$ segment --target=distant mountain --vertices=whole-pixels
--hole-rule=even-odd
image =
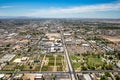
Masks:
[[[105,18],[47,18],[37,17],[33,17],[21,16],[0,16],[0,19],[66,19],[70,20],[68,19],[77,20],[120,20],[119,18],[117,19]]]
[[[33,17],[21,16],[17,16],[19,17],[13,16],[0,16],[0,19],[29,19]]]

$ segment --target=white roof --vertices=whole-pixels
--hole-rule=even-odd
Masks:
[[[68,33],[64,33],[65,36],[70,36],[72,34]]]
[[[14,77],[15,78],[20,78],[24,75],[23,74],[19,74]]]
[[[4,74],[0,74],[0,78],[4,77],[6,75]]]
[[[56,52],[55,48],[53,47],[51,47],[50,52]]]
[[[120,60],[118,63],[115,64],[120,68]]]
[[[35,78],[42,78],[43,74],[36,74]]]
[[[89,75],[90,74],[85,74],[83,75],[85,79],[86,80],[92,80]]]
[[[95,43],[97,42],[93,40],[91,40],[88,42]]]
[[[0,62],[4,62],[12,60],[15,56],[14,54],[5,54],[0,60]]]
[[[82,46],[89,46],[89,44],[82,44]]]
[[[27,57],[22,57],[21,61],[22,60],[27,60],[29,58]]]
[[[65,41],[72,41],[72,39],[65,39]]]

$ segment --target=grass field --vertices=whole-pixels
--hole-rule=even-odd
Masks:
[[[97,58],[99,57],[93,55],[89,55],[84,57],[81,55],[80,56],[76,55],[71,55],[70,58],[72,62],[72,64],[75,70],[77,70],[77,71],[82,69],[83,65],[84,66],[88,67],[86,68],[91,70],[94,69],[100,69],[101,65],[102,67],[104,62],[102,62],[101,58]]]
[[[99,66],[103,64],[103,63],[100,58],[93,56],[88,56],[87,59],[87,64],[90,66]]]

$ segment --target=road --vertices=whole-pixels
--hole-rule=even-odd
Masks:
[[[10,80],[13,80],[15,76],[17,73],[18,72],[14,72],[11,77]]]
[[[88,70],[84,71],[76,72],[77,73],[85,73],[83,72],[89,73],[93,73],[106,72],[120,72],[120,70]]]
[[[41,71],[44,64],[45,64],[45,60],[46,56],[45,54],[41,62],[40,72]]]
[[[42,38],[41,37],[39,38],[38,39],[34,44],[35,45],[37,45]]]
[[[65,52],[66,59],[68,64],[69,72],[71,76],[71,79],[74,80],[78,80],[74,70],[72,66],[71,60],[70,60],[68,52],[65,44],[65,40],[64,39],[62,30],[60,29],[61,36],[63,43],[63,45]]]
[[[10,73],[14,73],[12,74],[17,73],[35,73],[48,74],[69,74],[69,72],[60,72],[62,71],[58,72],[54,72],[48,71],[43,72],[39,71],[21,71],[17,72],[13,71],[0,71],[0,74],[6,73],[4,74]],[[94,73],[107,72],[120,72],[120,70],[88,70],[84,71],[76,72],[77,73],[85,73],[83,72],[88,73]]]

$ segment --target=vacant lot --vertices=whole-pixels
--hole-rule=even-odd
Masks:
[[[103,38],[110,40],[108,41],[116,42],[120,42],[120,37],[116,37],[108,36],[103,36]]]

